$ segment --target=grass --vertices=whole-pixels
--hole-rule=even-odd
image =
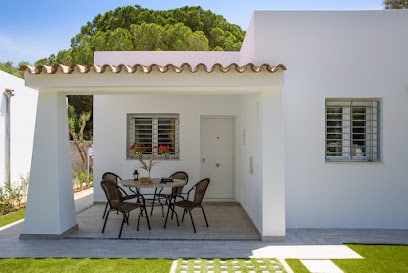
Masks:
[[[64,258],[46,258],[42,259],[26,258],[8,258],[6,259],[0,259],[0,266],[2,273],[24,273],[29,272],[44,273],[48,272],[59,273],[63,273],[67,272],[74,273],[80,272],[99,273],[118,273],[122,272],[153,273],[169,273],[173,261],[169,259],[94,259],[86,258],[82,259]],[[287,273],[277,259],[181,259],[177,260],[176,273],[212,272],[216,273],[225,272],[236,272],[238,271],[242,273],[254,272]]]
[[[25,214],[25,209],[23,209],[18,211],[17,211],[6,214],[7,215],[0,216],[0,227],[7,225],[19,220],[23,219]]]
[[[345,273],[408,273],[408,245],[373,245],[351,244],[346,245],[363,257],[363,259],[337,259],[331,260]],[[286,261],[295,273],[310,273],[300,260],[296,259],[287,259]]]
[[[303,264],[299,259],[287,259],[285,260],[290,267],[293,271],[293,272],[298,273],[310,273],[310,272]]]
[[[50,272],[57,273],[75,273],[79,272],[94,273],[118,273],[125,272],[130,273],[134,272],[141,273],[167,273],[170,271],[172,260],[162,259],[93,259],[87,258],[83,259],[63,258],[51,258],[39,259],[29,258],[17,259],[13,258],[11,259],[0,259],[0,267],[2,273],[29,273],[27,272],[46,273]]]
[[[366,272],[375,273],[408,273],[408,246],[396,245],[370,245],[350,244],[346,245],[364,257],[364,259],[336,260],[332,261],[346,273],[368,273]]]
[[[95,259],[85,258],[81,259],[65,258],[47,258],[43,259],[25,258],[9,258],[0,260],[1,273],[49,272],[62,273],[68,272],[73,273],[79,272],[118,273],[123,272],[154,273],[169,272],[172,264],[172,260],[166,259]],[[348,246],[365,258],[363,259],[338,259],[332,261],[346,273],[408,273],[408,246],[392,245],[370,245],[348,244]],[[176,273],[212,272],[219,273],[224,271],[229,272],[269,272],[271,273],[286,272],[282,265],[275,259],[179,259],[177,262]],[[286,259],[287,262],[295,273],[310,273],[299,259]]]

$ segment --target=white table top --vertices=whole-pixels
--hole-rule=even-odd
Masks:
[[[125,187],[144,188],[162,188],[173,187],[177,187],[185,185],[186,181],[185,180],[177,179],[173,179],[173,182],[160,183],[161,179],[162,178],[151,178],[151,182],[147,183],[142,183],[138,180],[136,181],[132,179],[127,179],[120,181],[119,182],[120,185]]]

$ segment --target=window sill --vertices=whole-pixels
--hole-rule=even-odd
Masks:
[[[383,161],[368,161],[350,160],[325,160],[324,163],[331,164],[350,164],[367,165],[384,165]]]

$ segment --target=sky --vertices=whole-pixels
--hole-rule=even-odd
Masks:
[[[253,10],[378,10],[383,9],[382,0],[256,0],[208,0],[204,1],[184,0],[74,0],[23,0],[19,1],[13,0],[9,1],[5,0],[0,2],[0,62],[12,61],[15,66],[22,61],[27,61],[32,64],[36,61],[64,49],[69,49],[71,39],[80,32],[81,26],[92,20],[98,14],[102,14],[117,7],[139,5],[143,8],[155,10],[165,10],[188,6],[200,6],[204,9],[225,17],[228,22],[239,25],[243,30],[247,29]]]

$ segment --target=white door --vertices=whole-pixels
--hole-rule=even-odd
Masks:
[[[208,177],[211,181],[207,190],[205,200],[221,201],[235,201],[234,186],[234,131],[234,119],[229,117],[201,117],[201,177],[204,178]]]

